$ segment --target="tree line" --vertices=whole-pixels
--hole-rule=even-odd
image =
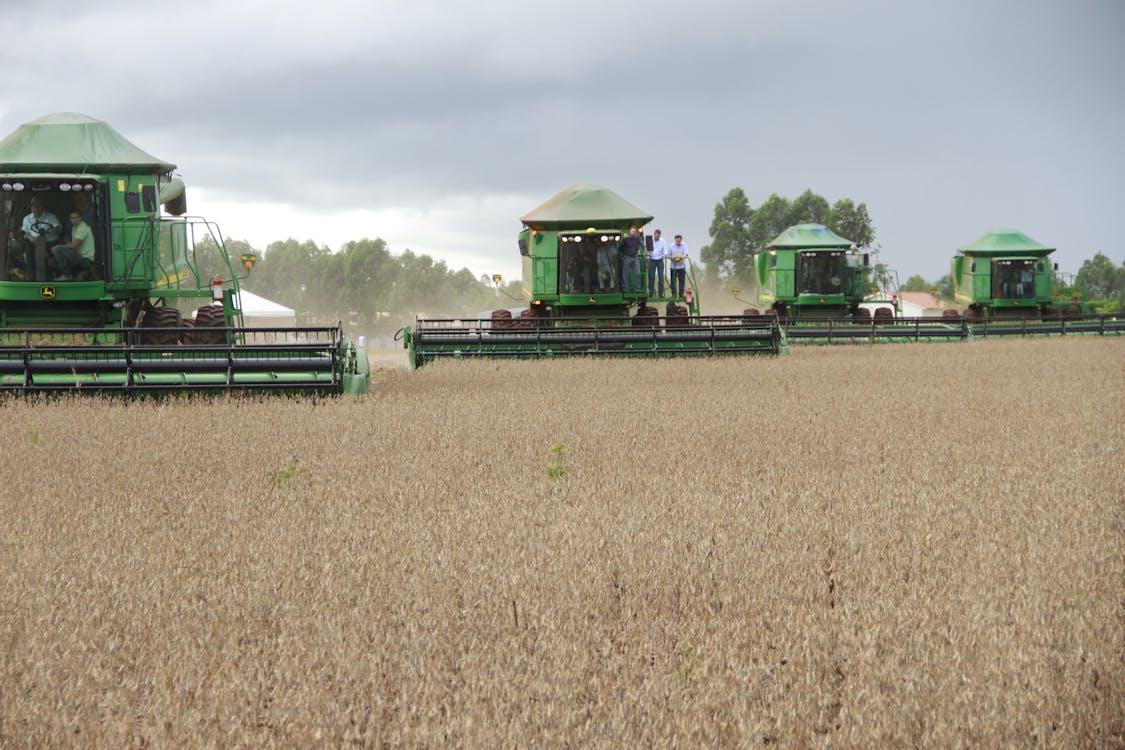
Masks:
[[[408,249],[397,255],[390,252],[382,238],[349,241],[335,252],[310,240],[300,242],[291,238],[270,243],[243,283],[246,289],[294,309],[300,325],[334,324],[342,319],[353,330],[370,336],[390,335],[422,314],[429,317],[475,317],[482,311],[525,304],[520,295],[521,280],[510,280],[497,287],[489,277],[477,277],[467,268],[455,270],[425,254],[416,254]],[[227,240],[227,251],[233,259],[254,252],[244,240]]]

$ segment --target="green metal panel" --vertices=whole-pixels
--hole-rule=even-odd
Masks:
[[[536,229],[584,229],[591,226],[627,231],[632,226],[642,227],[653,219],[651,215],[627,201],[610,189],[591,183],[577,183],[564,189],[522,217],[521,221],[527,226]]]
[[[789,227],[766,247],[773,249],[805,249],[826,248],[846,249],[855,245],[852,241],[837,235],[824,225],[808,223]]]
[[[77,113],[56,113],[24,124],[0,141],[0,163],[5,173],[25,173],[45,170],[54,171],[86,171],[95,172],[110,171],[151,174],[162,174],[175,170],[175,165],[159,159],[145,152],[124,138],[105,122]]]
[[[991,288],[991,280],[990,265],[985,261],[978,263],[978,270],[975,272],[971,272],[972,286],[972,298],[976,301],[981,301],[991,299],[990,286]],[[980,269],[982,265],[985,270]]]
[[[1050,254],[1055,249],[1041,244],[1015,229],[999,229],[988,232],[973,242],[960,249],[966,255],[985,257],[1012,255],[1019,255],[1035,257],[1043,257]]]

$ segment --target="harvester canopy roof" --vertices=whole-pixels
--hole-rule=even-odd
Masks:
[[[127,173],[162,174],[175,170],[175,165],[159,159],[140,149],[117,132],[105,122],[78,113],[59,113],[45,116],[19,127],[0,142],[0,171],[69,171],[86,172],[92,168],[120,170]]]
[[[583,229],[591,227],[627,229],[632,226],[643,226],[654,218],[641,209],[622,198],[612,190],[593,183],[578,183],[566,188],[521,218],[522,222],[531,229]]]
[[[1054,251],[1054,248],[1040,244],[1023,233],[1013,229],[1001,229],[988,232],[972,243],[961,248],[962,254],[981,255],[1023,255],[1044,256]]]
[[[815,248],[849,248],[856,243],[836,235],[831,229],[819,224],[809,223],[791,226],[771,242],[767,247],[776,248],[796,249]]]

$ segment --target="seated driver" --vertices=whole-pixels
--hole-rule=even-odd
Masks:
[[[62,227],[57,217],[45,209],[40,198],[36,197],[31,200],[31,212],[23,219],[22,230],[27,240],[34,242],[40,237],[44,239],[47,247],[49,248],[58,243]]]
[[[95,253],[95,244],[91,228],[84,222],[81,214],[76,210],[70,214],[72,229],[70,242],[56,245],[52,251],[60,271],[56,281],[68,281],[83,273],[92,267]]]

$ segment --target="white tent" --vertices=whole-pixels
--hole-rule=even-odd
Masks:
[[[249,327],[296,327],[295,311],[292,309],[242,289],[240,295],[244,326]]]

